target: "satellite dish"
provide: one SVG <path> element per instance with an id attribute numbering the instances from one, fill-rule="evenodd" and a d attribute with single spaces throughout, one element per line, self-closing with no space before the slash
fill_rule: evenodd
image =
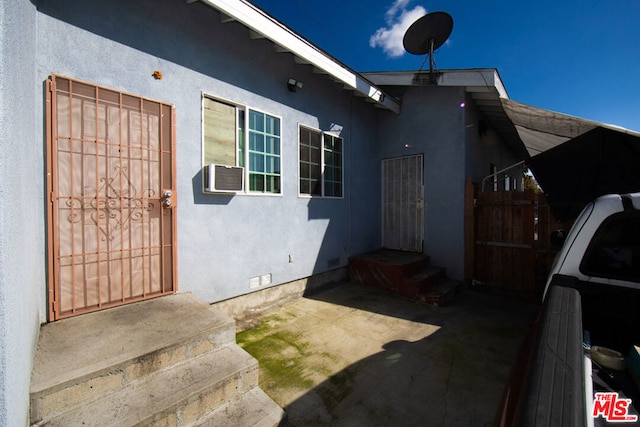
<path id="1" fill-rule="evenodd" d="M 453 19 L 447 12 L 434 12 L 423 16 L 414 22 L 406 31 L 403 40 L 403 45 L 406 51 L 412 54 L 417 55 L 429 54 L 430 60 L 430 75 L 432 76 L 434 62 L 433 59 L 433 54 L 435 50 L 445 43 L 452 31 L 453 25 Z"/>

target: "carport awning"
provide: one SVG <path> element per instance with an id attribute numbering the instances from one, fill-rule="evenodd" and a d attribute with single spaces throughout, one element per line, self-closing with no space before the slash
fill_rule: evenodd
<path id="1" fill-rule="evenodd" d="M 598 127 L 590 131 L 530 158 L 527 162 L 548 199 L 555 217 L 560 220 L 567 220 L 575 218 L 587 203 L 602 195 L 613 193 L 627 193 L 640 191 L 640 137 L 602 127 Z"/>
<path id="2" fill-rule="evenodd" d="M 530 157 L 526 161 L 549 200 L 554 216 L 561 221 L 575 218 L 587 203 L 604 194 L 636 192 L 640 191 L 640 133 L 596 122 L 533 107 L 506 99 L 500 99 L 503 109 Z"/>

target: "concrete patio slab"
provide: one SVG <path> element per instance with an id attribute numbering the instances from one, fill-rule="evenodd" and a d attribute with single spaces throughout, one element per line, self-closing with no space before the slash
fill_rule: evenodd
<path id="1" fill-rule="evenodd" d="M 274 308 L 254 318 L 239 321 L 238 343 L 260 362 L 260 387 L 288 412 L 290 426 L 330 425 L 335 426 L 480 426 L 491 425 L 518 348 L 539 308 L 537 304 L 468 290 L 462 291 L 451 305 L 440 307 L 423 305 L 364 286 L 345 283 L 333 289 Z"/>

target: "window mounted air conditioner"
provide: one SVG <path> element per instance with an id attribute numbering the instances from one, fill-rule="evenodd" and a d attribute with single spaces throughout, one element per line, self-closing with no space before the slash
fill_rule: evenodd
<path id="1" fill-rule="evenodd" d="M 244 187 L 244 168 L 240 167 L 214 164 L 205 165 L 204 172 L 204 191 L 211 193 L 234 193 L 243 191 Z"/>

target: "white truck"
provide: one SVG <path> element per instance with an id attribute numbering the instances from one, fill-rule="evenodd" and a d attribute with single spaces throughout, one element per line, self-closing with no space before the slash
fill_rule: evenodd
<path id="1" fill-rule="evenodd" d="M 495 425 L 532 426 L 589 426 L 607 425 L 611 422 L 640 422 L 640 335 L 640 193 L 602 196 L 586 206 L 573 225 L 556 257 L 546 284 L 541 311 L 523 345 L 506 388 L 502 404 L 496 416 Z"/>

